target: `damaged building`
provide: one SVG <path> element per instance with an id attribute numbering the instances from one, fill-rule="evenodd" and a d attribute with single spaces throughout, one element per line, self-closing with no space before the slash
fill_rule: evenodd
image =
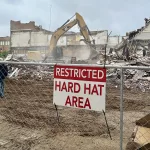
<path id="1" fill-rule="evenodd" d="M 136 49 L 139 54 L 141 54 L 138 52 L 143 51 L 140 53 L 144 56 L 150 56 L 150 22 L 148 22 L 145 26 L 139 29 L 137 29 L 136 33 L 132 39 L 130 40 L 132 41 L 134 46 L 136 46 Z"/>
<path id="2" fill-rule="evenodd" d="M 10 37 L 8 36 L 4 37 L 0 37 L 0 52 L 7 51 L 9 51 L 10 45 Z"/>
<path id="3" fill-rule="evenodd" d="M 12 53 L 17 56 L 26 56 L 28 60 L 29 59 L 32 60 L 32 59 L 37 61 L 43 59 L 49 48 L 50 40 L 53 33 L 53 32 L 43 29 L 42 26 L 37 26 L 34 21 L 30 21 L 29 23 L 22 23 L 19 21 L 12 21 L 11 19 L 10 26 L 11 32 L 10 39 L 11 43 L 10 48 L 11 53 Z M 85 59 L 87 58 L 86 53 L 88 56 L 87 46 L 83 41 L 79 41 L 83 38 L 79 32 L 77 33 L 69 31 L 59 38 L 57 45 L 63 48 L 63 55 L 66 57 L 70 57 L 74 56 L 81 59 Z M 100 50 L 104 49 L 106 43 L 108 43 L 108 47 L 113 47 L 122 41 L 122 37 L 118 36 L 110 36 L 108 39 L 108 30 L 103 30 L 101 31 L 91 31 L 91 34 L 95 42 L 97 49 Z M 81 54 L 86 54 L 83 56 L 81 58 Z"/>
<path id="4" fill-rule="evenodd" d="M 144 57 L 145 59 L 150 56 L 150 23 L 149 21 L 145 23 L 145 26 L 143 26 L 140 28 L 134 31 L 127 33 L 128 38 L 126 42 L 126 46 L 124 46 L 124 51 L 125 49 L 124 53 L 127 49 L 128 51 L 127 53 L 126 51 L 126 56 L 128 52 L 130 57 L 130 58 L 135 59 Z M 143 65 L 145 65 L 144 63 Z"/>
<path id="5" fill-rule="evenodd" d="M 141 27 L 141 28 L 131 32 L 127 33 L 127 37 L 123 39 L 124 40 L 114 47 L 111 59 L 108 62 L 107 60 L 108 64 L 118 65 L 125 66 L 150 66 L 150 22 L 147 22 L 144 27 Z M 148 70 L 128 69 L 126 69 L 124 73 L 124 81 L 126 88 L 135 89 L 139 89 L 143 92 L 149 91 L 150 89 L 150 71 Z M 107 76 L 111 79 L 109 80 L 114 82 L 117 84 L 116 80 L 120 80 L 120 71 L 116 69 L 109 69 Z"/>
<path id="6" fill-rule="evenodd" d="M 96 31 L 91 31 L 91 35 L 95 41 L 96 47 L 103 55 L 99 54 L 100 57 L 96 61 L 91 63 L 104 64 L 104 60 L 107 64 L 114 65 L 129 66 L 133 65 L 140 66 L 150 66 L 150 57 L 149 53 L 150 47 L 150 24 L 148 21 L 145 26 L 138 29 L 134 31 L 130 32 L 125 36 L 108 36 L 108 30 Z M 44 29 L 40 26 L 35 26 L 35 22 L 31 22 L 23 24 L 19 21 L 15 22 L 16 21 L 11 21 L 11 50 L 15 55 L 20 56 L 26 56 L 28 60 L 32 60 L 36 61 L 41 60 L 46 53 L 48 51 L 51 37 L 53 33 Z M 65 60 L 68 56 L 69 58 L 74 57 L 80 57 L 81 60 L 86 59 L 87 53 L 88 55 L 87 46 L 82 40 L 83 38 L 79 32 L 75 33 L 70 31 L 65 34 L 58 39 L 57 45 L 63 48 L 63 55 L 65 56 Z M 126 88 L 135 89 L 139 89 L 143 92 L 150 91 L 150 72 L 148 69 L 147 71 L 135 69 L 126 69 L 124 73 L 124 83 Z M 120 69 L 107 69 L 107 79 L 114 84 L 118 85 L 120 78 Z M 105 57 L 104 49 L 107 43 L 107 52 Z"/>
<path id="7" fill-rule="evenodd" d="M 32 59 L 33 55 L 36 57 L 33 59 L 38 60 L 42 59 L 40 58 L 42 54 L 45 54 L 45 52 L 47 49 L 49 38 L 49 34 L 50 36 L 51 32 L 42 28 L 42 26 L 37 26 L 36 27 L 35 22 L 31 21 L 28 23 L 22 23 L 19 21 L 11 21 L 10 24 L 11 33 L 10 38 L 11 43 L 10 50 L 14 55 L 21 56 L 28 56 L 29 59 Z M 35 56 L 34 51 L 40 52 L 35 54 L 37 55 Z"/>

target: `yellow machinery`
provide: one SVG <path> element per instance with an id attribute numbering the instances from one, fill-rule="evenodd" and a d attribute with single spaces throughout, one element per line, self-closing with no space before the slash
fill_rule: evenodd
<path id="1" fill-rule="evenodd" d="M 71 20 L 74 16 L 72 17 L 68 20 L 59 28 L 53 33 L 51 38 L 50 43 L 49 51 L 46 56 L 44 60 L 45 61 L 49 55 L 54 56 L 52 57 L 57 58 L 57 56 L 61 53 L 62 56 L 62 52 L 59 47 L 58 49 L 56 46 L 58 41 L 60 37 L 70 29 L 77 24 L 78 24 L 81 33 L 84 38 L 85 39 L 81 39 L 80 41 L 84 41 L 86 44 L 90 46 L 90 50 L 91 50 L 90 56 L 89 58 L 95 57 L 97 54 L 95 45 L 95 41 L 93 39 L 91 42 L 90 37 L 91 35 L 89 30 L 82 16 L 78 13 L 75 14 L 76 18 L 75 19 L 71 21 Z"/>

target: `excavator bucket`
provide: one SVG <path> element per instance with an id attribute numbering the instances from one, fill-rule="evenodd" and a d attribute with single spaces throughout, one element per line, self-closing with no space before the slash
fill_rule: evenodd
<path id="1" fill-rule="evenodd" d="M 84 37 L 83 42 L 84 40 L 86 44 L 90 47 L 91 47 L 91 49 L 89 59 L 93 59 L 97 57 L 98 53 L 97 55 L 96 49 L 92 48 L 95 47 L 95 43 L 94 40 L 91 40 L 91 38 L 93 39 L 90 32 L 90 31 L 87 26 L 82 16 L 78 13 L 75 14 L 75 15 L 76 18 L 73 20 L 71 20 L 74 16 L 72 17 L 68 20 L 52 34 L 50 42 L 49 50 L 45 57 L 44 61 L 46 61 L 48 59 L 48 55 L 51 55 L 54 59 L 58 59 L 57 58 L 62 56 L 63 52 L 62 51 L 57 49 L 56 46 L 57 48 L 57 43 L 61 36 L 62 36 L 70 29 L 77 24 L 78 24 L 78 27 L 79 25 L 81 35 Z"/>

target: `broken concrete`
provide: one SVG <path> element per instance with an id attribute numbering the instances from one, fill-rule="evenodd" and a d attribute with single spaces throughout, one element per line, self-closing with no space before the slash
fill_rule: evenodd
<path id="1" fill-rule="evenodd" d="M 12 66 L 9 65 L 9 73 L 8 78 L 22 79 L 26 79 L 29 80 L 27 79 L 33 80 L 31 79 L 36 80 L 48 80 L 46 81 L 52 80 L 53 76 L 53 66 L 41 66 L 27 65 L 29 66 L 21 65 L 12 65 L 14 66 L 10 65 Z"/>

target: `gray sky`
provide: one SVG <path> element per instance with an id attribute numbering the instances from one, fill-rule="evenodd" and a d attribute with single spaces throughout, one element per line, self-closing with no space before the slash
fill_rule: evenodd
<path id="1" fill-rule="evenodd" d="M 0 0 L 0 7 L 1 5 L 0 14 L 0 36 L 5 36 L 9 35 L 10 30 L 10 20 L 15 20 L 15 21 L 19 20 L 25 23 L 31 21 L 35 21 L 37 25 L 42 25 L 43 28 L 49 29 L 50 23 L 50 5 L 52 6 L 51 11 L 51 30 L 55 30 L 63 24 L 63 23 L 77 12 L 81 14 L 83 17 L 90 30 L 107 30 L 112 31 L 112 35 L 125 35 L 126 32 L 134 30 L 144 25 L 144 17 L 150 18 L 150 12 L 149 8 L 150 4 L 150 0 Z M 75 27 L 71 30 L 78 31 L 78 27 Z"/>

